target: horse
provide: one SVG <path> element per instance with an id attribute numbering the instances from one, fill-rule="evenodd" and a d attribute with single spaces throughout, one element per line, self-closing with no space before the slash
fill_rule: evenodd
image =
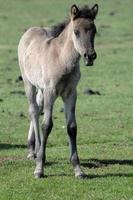
<path id="1" fill-rule="evenodd" d="M 94 22 L 98 12 L 98 5 L 96 4 L 91 8 L 87 5 L 80 7 L 74 4 L 70 9 L 69 17 L 63 22 L 51 27 L 31 27 L 23 34 L 19 42 L 18 49 L 18 58 L 20 69 L 24 84 L 25 92 L 28 99 L 29 107 L 30 124 L 28 136 L 28 147 L 29 151 L 28 158 L 35 158 L 36 162 L 36 165 L 34 173 L 35 178 L 39 178 L 44 177 L 44 168 L 46 161 L 46 146 L 48 138 L 53 126 L 53 121 L 52 117 L 53 107 L 56 99 L 60 96 L 64 103 L 64 109 L 70 145 L 70 161 L 74 169 L 75 177 L 82 178 L 86 176 L 81 168 L 77 148 L 77 126 L 75 112 L 76 106 L 77 92 L 76 88 L 81 76 L 80 69 L 80 58 L 83 57 L 86 66 L 92 66 L 97 56 L 94 46 L 94 42 L 96 31 L 96 26 Z M 39 122 L 39 117 L 42 112 L 45 112 L 41 126 Z"/>

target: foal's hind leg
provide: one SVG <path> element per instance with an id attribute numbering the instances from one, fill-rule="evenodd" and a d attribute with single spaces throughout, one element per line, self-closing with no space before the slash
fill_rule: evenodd
<path id="1" fill-rule="evenodd" d="M 36 89 L 29 81 L 25 81 L 24 79 L 24 84 L 26 93 L 29 103 L 29 115 L 31 119 L 32 124 L 31 125 L 31 132 L 32 134 L 34 128 L 35 136 L 35 152 L 38 152 L 40 147 L 40 141 L 39 126 L 39 110 L 38 106 L 36 102 Z M 32 139 L 34 139 L 33 136 Z"/>
<path id="2" fill-rule="evenodd" d="M 34 159 L 36 157 L 35 150 L 35 134 L 33 124 L 31 120 L 29 131 L 28 138 L 28 149 L 29 153 L 27 157 L 27 158 L 32 159 Z M 38 90 L 37 96 L 36 97 L 36 101 L 39 108 L 39 115 L 42 113 L 43 109 L 43 95 L 41 90 Z"/>
<path id="3" fill-rule="evenodd" d="M 77 95 L 76 91 L 75 91 L 68 97 L 63 97 L 65 109 L 65 113 L 67 126 L 67 130 L 70 142 L 70 147 L 71 155 L 70 160 L 74 168 L 75 176 L 80 178 L 84 178 L 85 176 L 84 172 L 81 170 L 80 163 L 77 151 L 76 137 L 77 135 L 77 128 L 75 114 L 75 110 Z"/>
<path id="4" fill-rule="evenodd" d="M 35 152 L 35 134 L 33 124 L 31 120 L 30 124 L 28 136 L 28 152 L 29 152 L 27 156 L 28 159 L 34 159 L 36 157 Z"/>

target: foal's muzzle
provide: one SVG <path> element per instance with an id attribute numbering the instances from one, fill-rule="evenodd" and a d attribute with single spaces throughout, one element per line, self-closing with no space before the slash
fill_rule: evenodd
<path id="1" fill-rule="evenodd" d="M 92 52 L 94 53 L 88 53 L 90 54 L 85 53 L 84 56 L 84 61 L 86 66 L 93 66 L 93 62 L 97 57 L 97 56 L 96 52 Z"/>

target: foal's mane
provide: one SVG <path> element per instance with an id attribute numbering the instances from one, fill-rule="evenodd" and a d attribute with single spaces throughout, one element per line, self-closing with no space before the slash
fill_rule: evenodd
<path id="1" fill-rule="evenodd" d="M 64 20 L 64 21 L 57 24 L 51 27 L 51 36 L 55 38 L 59 36 L 61 33 L 62 31 L 63 33 L 63 31 L 69 23 L 70 21 L 70 19 L 68 19 Z"/>
<path id="2" fill-rule="evenodd" d="M 53 25 L 51 28 L 51 36 L 55 38 L 59 36 L 63 31 L 69 23 L 70 22 L 70 18 L 68 18 L 62 22 L 58 23 L 57 25 Z M 80 8 L 79 7 L 79 11 L 78 15 L 74 18 L 74 20 L 78 18 L 82 18 L 87 19 L 94 20 L 94 17 L 92 12 L 90 8 L 86 5 L 84 6 Z"/>

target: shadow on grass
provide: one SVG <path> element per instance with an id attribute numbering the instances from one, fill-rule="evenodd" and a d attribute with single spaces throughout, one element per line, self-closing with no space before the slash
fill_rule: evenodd
<path id="1" fill-rule="evenodd" d="M 55 177 L 73 177 L 73 175 L 71 174 L 62 173 L 60 174 L 53 174 L 45 175 L 44 178 Z"/>
<path id="2" fill-rule="evenodd" d="M 128 165 L 133 166 L 133 160 L 119 160 L 111 159 L 105 160 L 95 159 L 91 158 L 93 159 L 83 160 L 82 159 L 81 166 L 88 168 L 97 168 L 104 167 L 109 165 L 113 165 L 117 164 L 122 165 Z M 83 178 L 81 180 L 101 178 L 114 177 L 133 177 L 133 173 L 107 173 L 105 174 L 91 174 L 87 175 Z M 73 175 L 71 174 L 62 173 L 60 174 L 51 174 L 47 176 L 46 177 L 46 178 L 51 177 L 74 177 L 74 173 Z M 47 163 L 49 167 L 49 165 L 58 164 L 58 162 L 52 162 L 48 163 L 50 162 Z M 78 179 L 80 179 L 79 177 Z"/>
<path id="3" fill-rule="evenodd" d="M 117 164 L 122 165 L 129 165 L 133 166 L 133 160 L 124 160 L 110 159 L 103 160 L 92 158 L 93 159 L 83 160 L 83 163 L 81 164 L 83 167 L 90 168 L 98 168 L 105 167 L 109 165 L 113 165 Z"/>
<path id="4" fill-rule="evenodd" d="M 128 177 L 126 178 L 131 177 L 133 177 L 133 173 L 108 173 L 106 174 L 100 174 L 102 175 L 95 174 L 91 174 L 87 175 L 83 178 L 76 178 L 74 179 L 80 180 L 84 180 L 93 179 L 100 178 L 115 177 Z M 55 177 L 74 177 L 74 175 L 70 174 L 63 173 L 61 174 L 53 174 L 45 175 L 44 178 Z"/>
<path id="5" fill-rule="evenodd" d="M 99 174 L 95 175 L 91 174 L 86 176 L 87 179 L 91 179 L 100 178 L 115 177 L 133 177 L 133 173 L 106 173 L 108 174 L 97 175 Z"/>
<path id="6" fill-rule="evenodd" d="M 22 144 L 14 144 L 4 143 L 0 143 L 0 150 L 5 150 L 12 149 L 21 148 L 22 149 L 27 148 L 27 145 L 22 145 L 24 144 L 20 145 Z"/>
<path id="7" fill-rule="evenodd" d="M 59 164 L 59 163 L 55 161 L 51 162 L 53 161 L 46 161 L 45 166 L 46 167 L 48 167 L 54 165 Z"/>

